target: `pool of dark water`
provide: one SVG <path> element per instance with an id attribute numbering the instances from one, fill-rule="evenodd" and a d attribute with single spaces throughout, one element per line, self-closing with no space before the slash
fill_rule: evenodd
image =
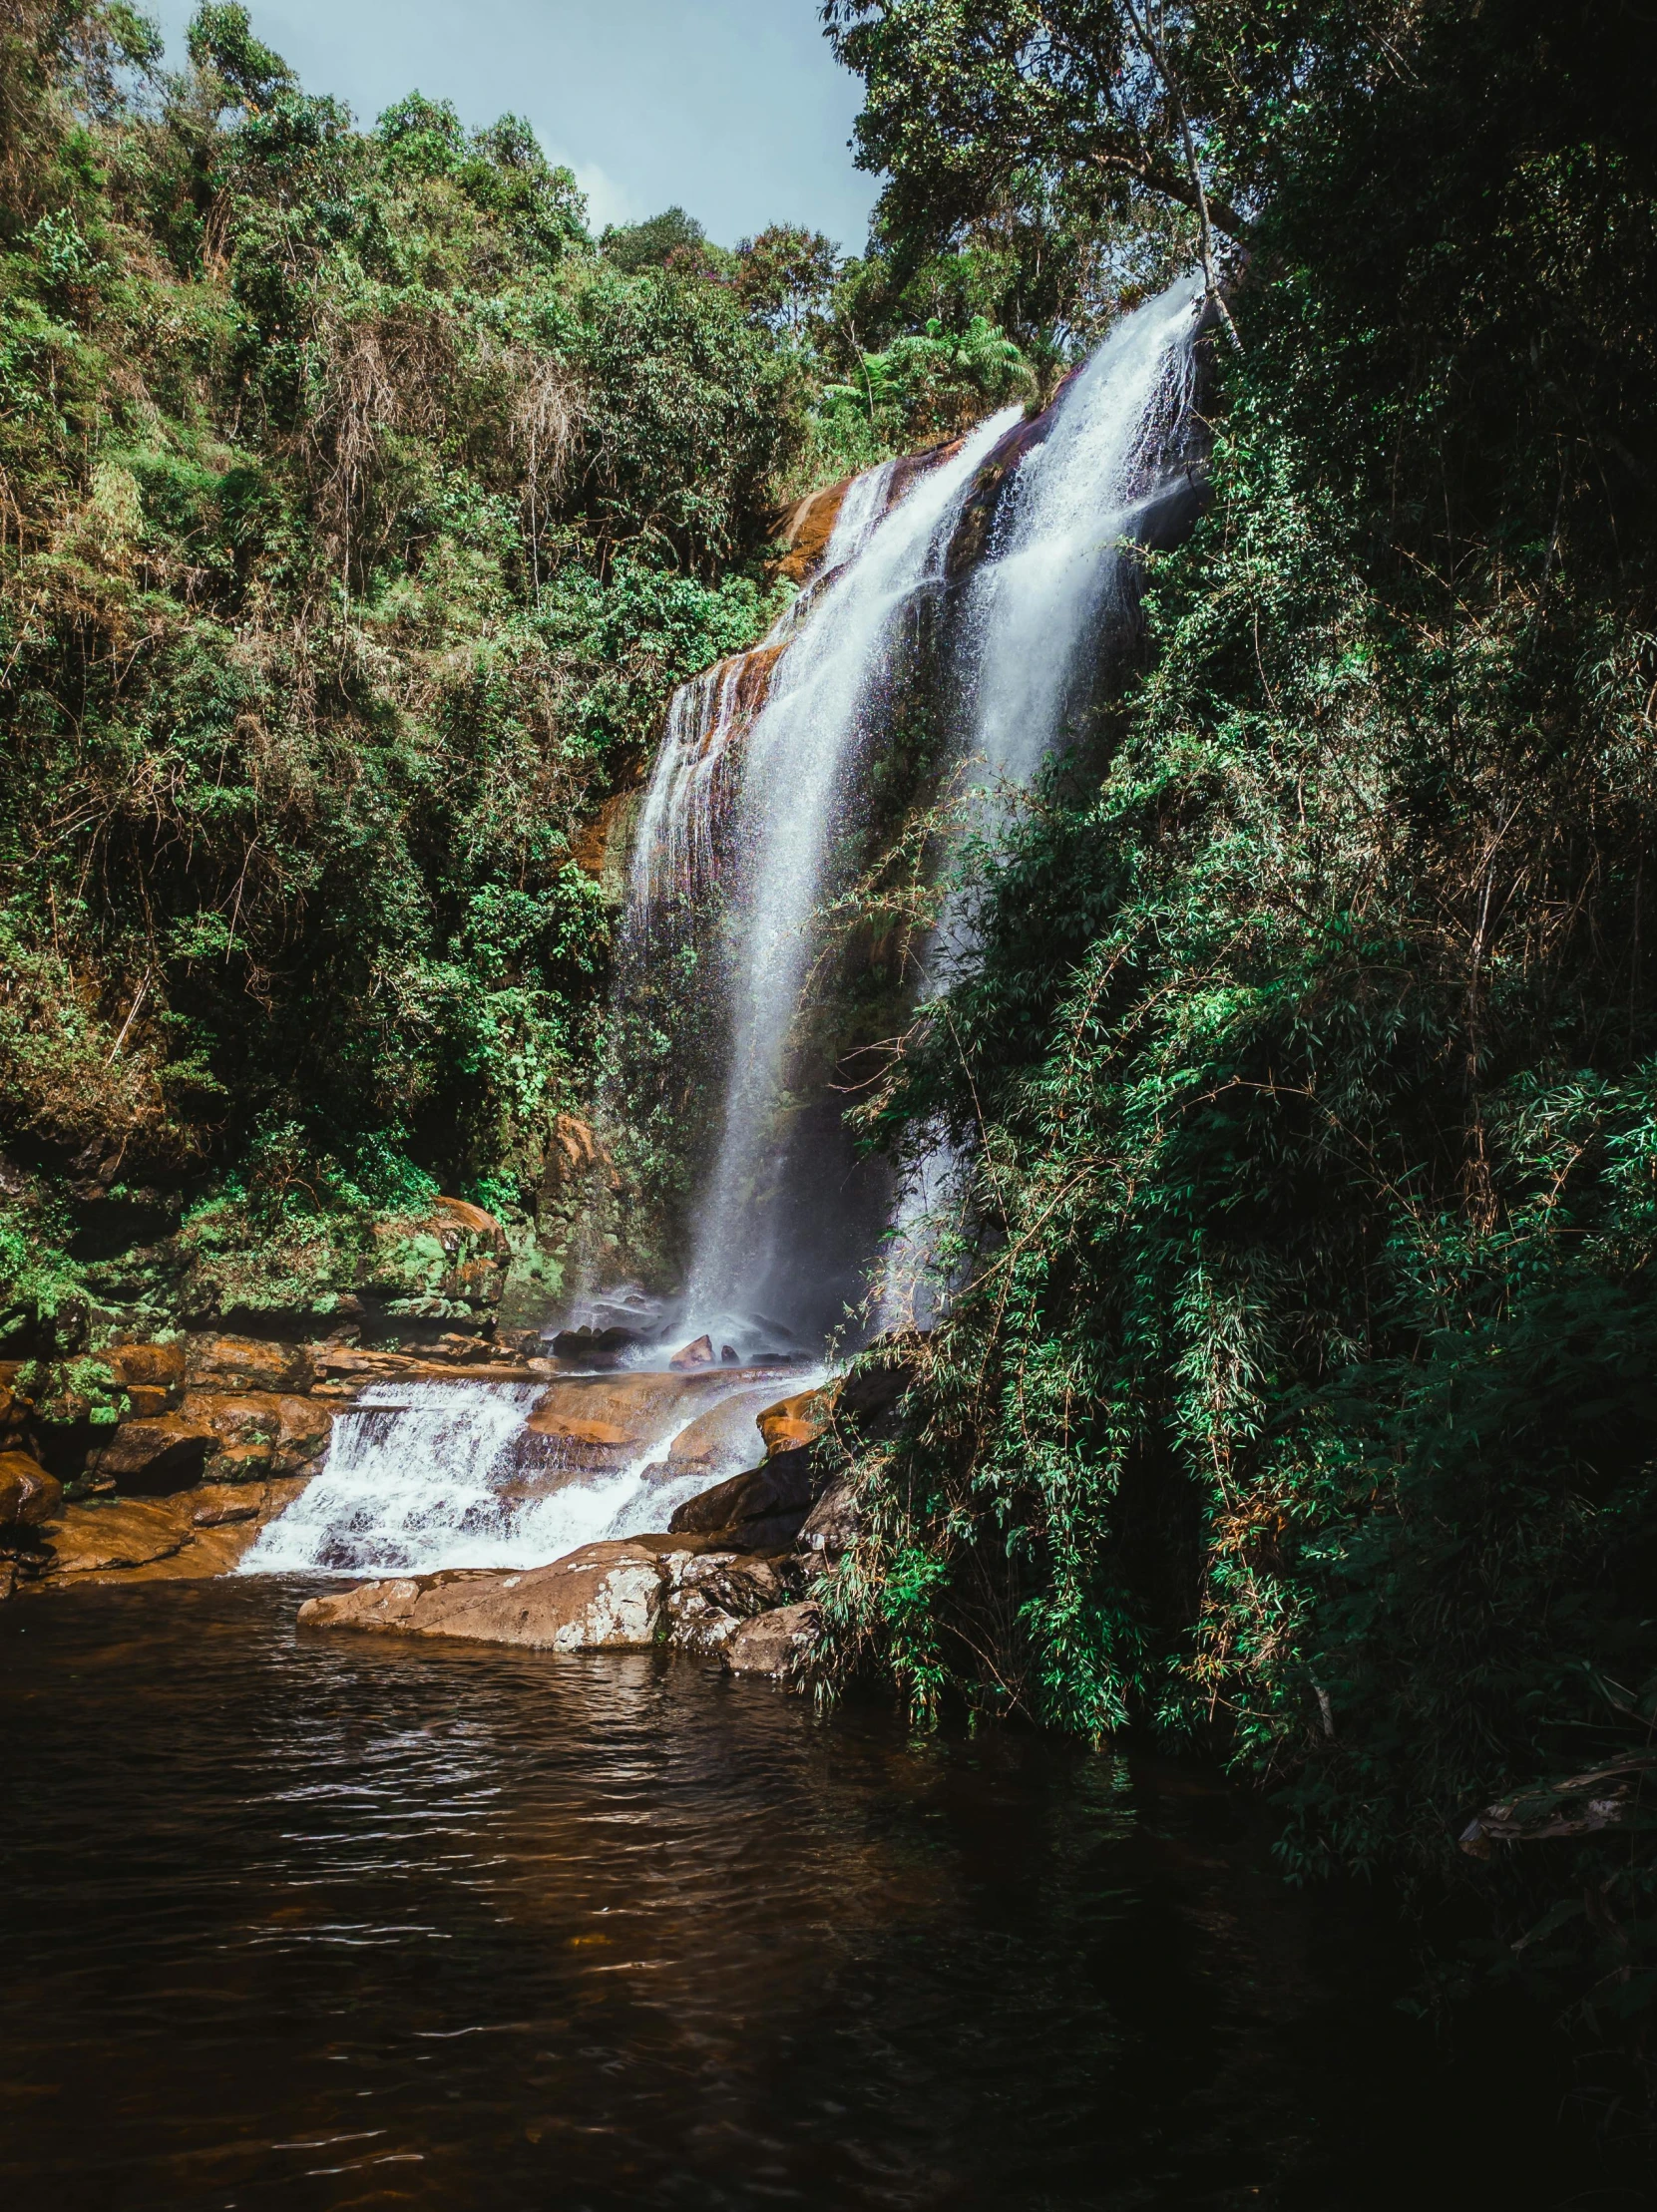
<path id="1" fill-rule="evenodd" d="M 0 2009 L 0 2199 L 12 2212 L 266 2207 L 592 2208 L 893 2208 L 1391 2207 L 1476 2198 L 1516 2162 L 1545 2204 L 1557 2197 L 1510 2141 L 1492 2151 L 1488 2112 L 1459 2112 L 1392 2010 L 1371 1937 L 1277 1886 L 1241 1807 L 1209 1775 L 1008 1734 L 918 1742 L 883 1708 L 846 1708 L 824 1721 L 802 1699 L 678 1659 L 550 1657 L 297 1632 L 300 1585 L 248 1580 L 80 1593 L 18 1602 L 0 1612 L 0 1892 L 7 1902 Z"/>

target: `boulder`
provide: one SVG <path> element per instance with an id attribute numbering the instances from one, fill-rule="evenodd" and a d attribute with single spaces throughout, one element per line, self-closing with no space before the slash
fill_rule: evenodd
<path id="1" fill-rule="evenodd" d="M 62 1484 L 28 1455 L 18 1451 L 0 1452 L 0 1527 L 38 1526 L 56 1513 L 62 1501 Z"/>
<path id="2" fill-rule="evenodd" d="M 851 1483 L 844 1477 L 831 1483 L 810 1510 L 799 1531 L 798 1543 L 801 1550 L 819 1554 L 830 1560 L 837 1558 L 855 1545 L 860 1529 L 860 1524 Z"/>
<path id="3" fill-rule="evenodd" d="M 834 1405 L 834 1392 L 830 1389 L 800 1392 L 771 1405 L 757 1415 L 757 1424 L 768 1455 L 814 1443 L 827 1427 Z"/>
<path id="4" fill-rule="evenodd" d="M 285 1474 L 309 1462 L 327 1443 L 333 1416 L 328 1404 L 305 1396 L 255 1391 L 220 1393 L 191 1390 L 184 1409 L 189 1416 L 209 1427 L 222 1450 L 262 1445 L 266 1467 Z"/>
<path id="5" fill-rule="evenodd" d="M 602 1368 L 616 1367 L 625 1352 L 638 1342 L 636 1332 L 619 1324 L 603 1328 L 584 1327 L 560 1332 L 553 1337 L 551 1349 L 555 1357 L 575 1365 Z"/>
<path id="6" fill-rule="evenodd" d="M 813 1501 L 809 1450 L 803 1447 L 774 1455 L 760 1466 L 727 1479 L 682 1504 L 669 1519 L 669 1533 L 715 1536 L 729 1549 L 740 1552 L 778 1550 L 793 1542 Z"/>
<path id="7" fill-rule="evenodd" d="M 146 1418 L 177 1406 L 186 1378 L 186 1348 L 183 1342 L 130 1344 L 115 1346 L 99 1355 L 133 1399 L 133 1412 Z"/>
<path id="8" fill-rule="evenodd" d="M 308 1392 L 318 1376 L 311 1352 L 303 1345 L 227 1336 L 199 1336 L 191 1339 L 187 1351 L 187 1377 L 192 1388 L 214 1394 L 255 1392 L 280 1394 Z"/>
<path id="9" fill-rule="evenodd" d="M 711 1339 L 706 1333 L 679 1348 L 669 1359 L 668 1364 L 671 1371 L 682 1371 L 715 1365 L 715 1354 Z"/>
<path id="10" fill-rule="evenodd" d="M 114 1479 L 125 1488 L 175 1490 L 199 1479 L 205 1460 L 219 1440 L 207 1424 L 180 1411 L 153 1418 L 125 1421 L 110 1434 L 109 1440 L 89 1455 L 86 1472 L 93 1477 Z"/>
<path id="11" fill-rule="evenodd" d="M 809 1600 L 764 1612 L 742 1622 L 723 1645 L 720 1654 L 723 1665 L 733 1672 L 762 1674 L 780 1679 L 796 1679 L 810 1671 L 821 1621 L 819 1609 Z"/>
<path id="12" fill-rule="evenodd" d="M 627 1542 L 602 1542 L 587 1546 L 550 1566 L 519 1573 L 452 1573 L 389 1580 L 311 1599 L 299 1608 L 301 1626 L 442 1637 L 551 1651 L 647 1648 L 654 1642 L 662 1610 L 665 1574 L 660 1555 L 651 1548 Z"/>
<path id="13" fill-rule="evenodd" d="M 696 1657 L 718 1657 L 745 1621 L 768 1609 L 780 1607 L 792 1594 L 777 1566 L 770 1561 L 744 1557 L 728 1551 L 714 1550 L 697 1553 L 671 1552 L 662 1556 L 668 1584 L 665 1608 L 669 1644 Z"/>

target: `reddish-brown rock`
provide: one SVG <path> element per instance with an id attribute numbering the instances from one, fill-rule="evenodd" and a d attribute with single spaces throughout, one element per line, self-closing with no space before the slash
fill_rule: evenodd
<path id="1" fill-rule="evenodd" d="M 326 1445 L 333 1415 L 327 1403 L 305 1396 L 259 1392 L 210 1393 L 192 1390 L 186 1401 L 186 1414 L 211 1428 L 221 1448 L 263 1446 L 267 1465 L 276 1472 L 288 1473 L 311 1460 Z"/>
<path id="2" fill-rule="evenodd" d="M 111 1504 L 68 1509 L 51 1531 L 55 1575 L 74 1576 L 118 1572 L 138 1568 L 176 1554 L 192 1542 L 193 1501 L 172 1497 L 152 1500 L 122 1500 Z"/>
<path id="3" fill-rule="evenodd" d="M 796 584 L 804 583 L 822 562 L 846 494 L 855 478 L 848 477 L 800 499 L 782 515 L 774 537 L 784 550 L 777 563 L 777 574 Z"/>
<path id="4" fill-rule="evenodd" d="M 214 1394 L 253 1392 L 283 1394 L 308 1392 L 316 1378 L 316 1365 L 306 1346 L 230 1336 L 201 1336 L 190 1339 L 187 1354 L 187 1376 L 192 1389 Z"/>
<path id="5" fill-rule="evenodd" d="M 766 1408 L 757 1415 L 757 1424 L 768 1455 L 814 1443 L 827 1427 L 833 1405 L 833 1389 L 816 1389 L 792 1395 Z"/>
<path id="6" fill-rule="evenodd" d="M 186 1348 L 183 1342 L 118 1345 L 100 1354 L 120 1384 L 135 1396 L 134 1412 L 139 1412 L 136 1393 L 161 1393 L 162 1403 L 146 1404 L 141 1411 L 148 1416 L 176 1406 L 186 1378 Z"/>
<path id="7" fill-rule="evenodd" d="M 0 1451 L 0 1526 L 37 1526 L 51 1518 L 61 1505 L 62 1485 L 30 1456 L 18 1451 Z"/>
<path id="8" fill-rule="evenodd" d="M 220 1495 L 196 1506 L 193 1516 L 193 1528 L 198 1529 L 213 1528 L 253 1521 L 259 1517 L 261 1501 L 258 1497 L 249 1498 L 244 1495 Z"/>
<path id="9" fill-rule="evenodd" d="M 670 1370 L 678 1372 L 710 1366 L 716 1363 L 716 1355 L 710 1337 L 704 1334 L 679 1348 L 669 1359 L 668 1364 Z"/>
<path id="10" fill-rule="evenodd" d="M 198 1479 L 207 1454 L 217 1442 L 214 1431 L 205 1422 L 178 1411 L 154 1418 L 128 1421 L 106 1433 L 109 1439 L 88 1456 L 87 1469 L 92 1476 L 113 1478 L 125 1488 L 176 1489 Z"/>

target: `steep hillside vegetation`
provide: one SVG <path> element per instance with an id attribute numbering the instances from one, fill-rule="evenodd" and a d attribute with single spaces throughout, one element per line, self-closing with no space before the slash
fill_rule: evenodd
<path id="1" fill-rule="evenodd" d="M 1643 1786 L 1657 1712 L 1657 971 L 1647 871 L 1657 819 L 1657 414 L 1653 401 L 1657 181 L 1652 33 L 1633 11 L 1532 5 L 1194 7 L 838 0 L 827 12 L 870 89 L 864 145 L 893 174 L 885 219 L 919 250 L 971 221 L 1129 220 L 1147 200 L 1207 225 L 1238 342 L 1217 347 L 1213 508 L 1191 544 L 1152 576 L 1152 666 L 1115 718 L 1085 734 L 1017 833 L 979 860 L 985 958 L 904 1041 L 865 1120 L 872 1139 L 914 1153 L 943 1121 L 972 1167 L 951 1250 L 966 1287 L 932 1343 L 904 1436 L 857 1470 L 868 1533 L 834 1592 L 843 1660 L 882 1666 L 924 1712 L 955 1696 L 1095 1734 L 1136 1716 L 1217 1744 L 1280 1791 L 1288 1872 L 1383 1874 L 1461 1911 L 1475 1940 L 1436 1977 L 1521 1976 L 1597 2040 L 1643 2052 L 1657 1951 Z M 1519 1789 L 1534 1792 L 1464 1836 L 1475 1813 Z"/>
<path id="2" fill-rule="evenodd" d="M 419 1217 L 438 1188 L 485 1201 L 533 1249 L 533 1209 L 562 1111 L 583 1106 L 597 1053 L 611 916 L 604 877 L 610 802 L 635 781 L 671 684 L 754 638 L 778 603 L 762 559 L 777 501 L 895 448 L 945 434 L 1030 373 L 968 300 L 948 330 L 878 262 L 844 264 L 827 240 L 782 226 L 724 252 L 680 210 L 595 242 L 576 186 L 514 118 L 469 134 L 450 108 L 412 94 L 364 131 L 337 102 L 305 92 L 235 4 L 199 10 L 183 75 L 162 72 L 155 28 L 122 4 L 24 0 L 0 37 L 0 691 L 8 763 L 0 822 L 0 1335 L 71 1346 L 115 1316 L 322 1305 L 361 1269 L 377 1219 Z"/>

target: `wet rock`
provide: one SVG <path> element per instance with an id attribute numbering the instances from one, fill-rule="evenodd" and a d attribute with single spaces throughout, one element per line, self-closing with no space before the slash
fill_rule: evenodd
<path id="1" fill-rule="evenodd" d="M 233 1496 L 212 1498 L 195 1508 L 192 1526 L 197 1529 L 213 1528 L 258 1520 L 262 1500 L 249 1498 Z"/>
<path id="2" fill-rule="evenodd" d="M 659 1553 L 636 1543 L 608 1542 L 589 1545 L 548 1567 L 519 1573 L 440 1574 L 372 1583 L 307 1601 L 297 1615 L 301 1626 L 440 1637 L 552 1651 L 648 1648 L 655 1640 L 667 1581 Z"/>
<path id="3" fill-rule="evenodd" d="M 260 1529 L 283 1511 L 306 1486 L 302 1477 L 272 1480 L 250 1501 L 245 1492 L 188 1491 L 157 1499 L 130 1499 L 69 1507 L 43 1532 L 52 1550 L 43 1556 L 46 1589 L 83 1582 L 118 1583 L 211 1578 L 229 1573 L 254 1542 Z"/>
<path id="4" fill-rule="evenodd" d="M 123 1500 L 114 1504 L 69 1508 L 51 1531 L 54 1575 L 70 1577 L 135 1569 L 178 1553 L 193 1541 L 191 1501 L 171 1498 L 152 1500 Z"/>
<path id="5" fill-rule="evenodd" d="M 799 1448 L 815 1442 L 827 1427 L 834 1403 L 834 1392 L 830 1389 L 801 1392 L 770 1405 L 757 1415 L 757 1424 L 768 1455 Z"/>
<path id="6" fill-rule="evenodd" d="M 100 1355 L 132 1398 L 134 1415 L 148 1418 L 177 1406 L 186 1381 L 186 1348 L 183 1342 L 130 1344 L 115 1346 Z"/>
<path id="7" fill-rule="evenodd" d="M 184 1409 L 189 1416 L 208 1426 L 220 1447 L 214 1458 L 236 1448 L 243 1462 L 252 1456 L 249 1447 L 262 1448 L 265 1469 L 285 1474 L 310 1461 L 327 1443 L 333 1416 L 328 1404 L 307 1396 L 261 1392 L 210 1393 L 191 1390 Z M 209 1479 L 224 1479 L 215 1475 L 209 1466 Z"/>
<path id="8" fill-rule="evenodd" d="M 809 1673 L 821 1623 L 819 1608 L 808 1600 L 765 1612 L 743 1622 L 723 1645 L 720 1655 L 723 1665 L 733 1672 L 762 1674 L 779 1679 L 797 1679 Z"/>
<path id="9" fill-rule="evenodd" d="M 822 562 L 846 494 L 855 478 L 849 477 L 800 499 L 781 516 L 773 541 L 783 548 L 776 573 L 797 585 L 806 582 Z"/>
<path id="10" fill-rule="evenodd" d="M 678 1371 L 703 1368 L 714 1364 L 715 1356 L 710 1336 L 704 1334 L 683 1346 L 670 1357 L 668 1365 L 671 1370 Z"/>
<path id="11" fill-rule="evenodd" d="M 721 1549 L 697 1553 L 673 1552 L 662 1555 L 668 1585 L 665 1606 L 668 1640 L 674 1648 L 696 1657 L 718 1657 L 745 1621 L 766 1610 L 780 1607 L 793 1593 L 775 1561 L 747 1558 Z"/>
<path id="12" fill-rule="evenodd" d="M 153 1418 L 127 1421 L 108 1434 L 109 1439 L 88 1456 L 87 1473 L 92 1479 L 111 1478 L 126 1489 L 175 1490 L 199 1479 L 207 1454 L 219 1441 L 208 1424 L 180 1411 Z"/>
<path id="13" fill-rule="evenodd" d="M 625 1353 L 637 1343 L 638 1339 L 634 1331 L 619 1324 L 599 1329 L 585 1328 L 562 1331 L 551 1340 L 554 1357 L 571 1364 L 599 1368 L 615 1367 Z"/>
<path id="14" fill-rule="evenodd" d="M 812 1507 L 800 1529 L 798 1543 L 802 1551 L 821 1555 L 826 1560 L 834 1560 L 853 1547 L 860 1532 L 860 1522 L 850 1480 L 841 1478 L 832 1482 Z"/>
<path id="15" fill-rule="evenodd" d="M 187 1378 L 192 1388 L 214 1394 L 254 1392 L 280 1394 L 308 1392 L 318 1376 L 312 1353 L 302 1345 L 226 1336 L 192 1337 L 187 1350 Z"/>
<path id="16" fill-rule="evenodd" d="M 37 1527 L 53 1517 L 61 1505 L 63 1485 L 27 1454 L 17 1451 L 0 1452 L 0 1527 Z"/>
<path id="17" fill-rule="evenodd" d="M 669 1519 L 669 1533 L 715 1536 L 732 1551 L 747 1552 L 778 1550 L 793 1542 L 813 1501 L 809 1449 L 801 1448 L 776 1454 L 758 1467 L 729 1478 L 681 1505 Z"/>
<path id="18" fill-rule="evenodd" d="M 264 1481 L 272 1471 L 272 1449 L 267 1442 L 256 1441 L 228 1445 L 209 1455 L 203 1468 L 204 1483 L 217 1485 L 230 1485 Z"/>

